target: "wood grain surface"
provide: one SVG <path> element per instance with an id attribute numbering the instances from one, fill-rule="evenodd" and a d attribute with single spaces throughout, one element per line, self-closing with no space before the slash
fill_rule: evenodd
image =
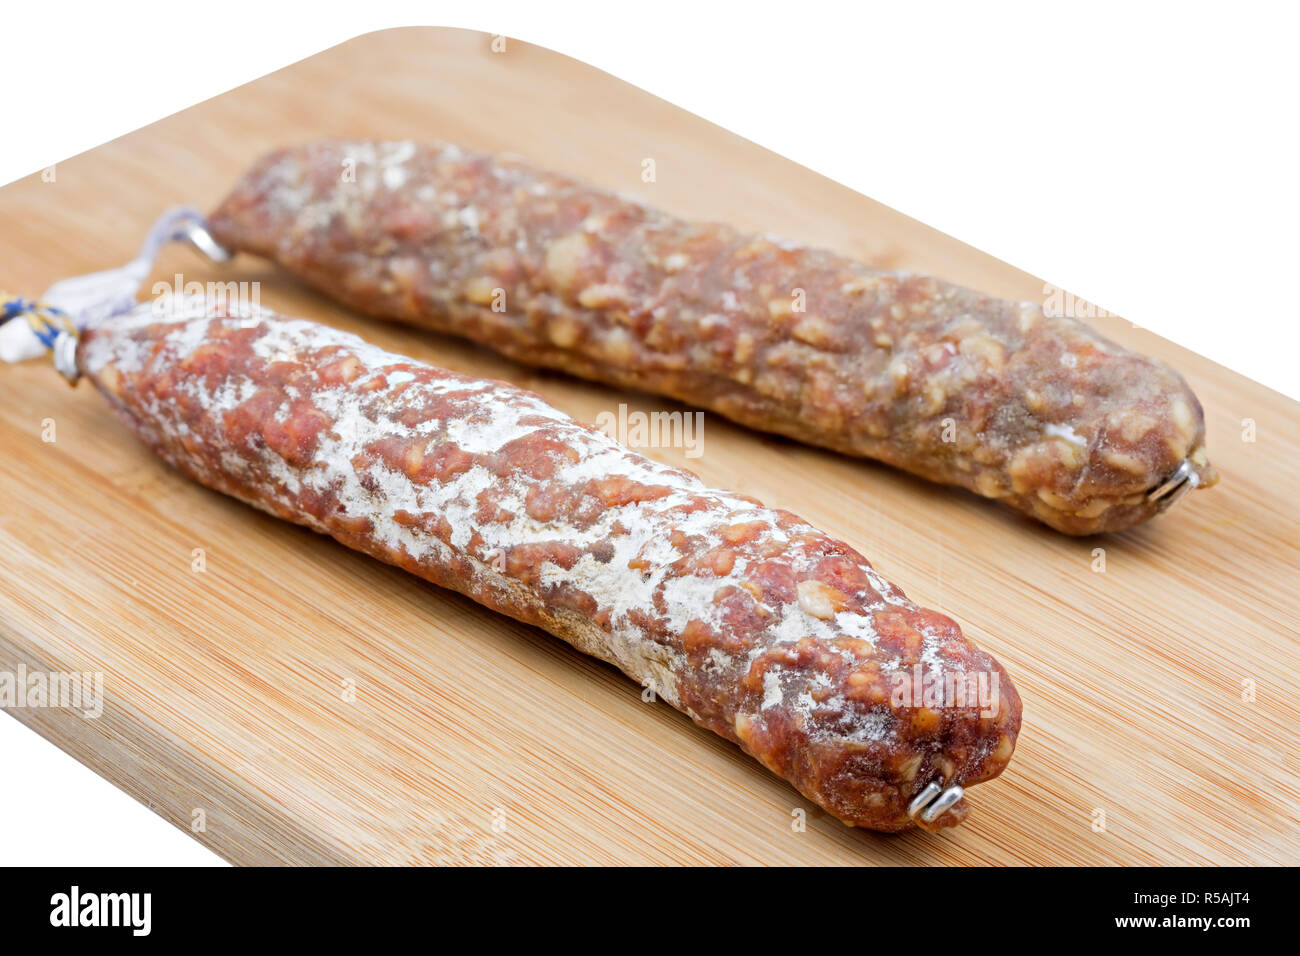
<path id="1" fill-rule="evenodd" d="M 1024 732 L 1008 772 L 971 792 L 969 822 L 942 835 L 879 836 L 841 826 L 739 751 L 661 703 L 644 703 L 635 684 L 544 634 L 181 479 L 137 445 L 89 386 L 70 390 L 45 361 L 0 368 L 0 670 L 102 671 L 106 705 L 98 720 L 60 709 L 12 709 L 12 714 L 188 832 L 235 863 L 519 862 L 524 863 L 1300 863 L 1297 643 L 1300 572 L 1300 405 L 1116 317 L 1095 323 L 1119 342 L 1166 359 L 1186 375 L 1207 409 L 1210 454 L 1224 479 L 1145 527 L 1102 539 L 1068 539 L 980 500 L 885 469 L 746 431 L 708 415 L 701 458 L 662 448 L 648 454 L 800 514 L 857 547 L 919 603 L 944 610 L 1007 666 L 1024 699 Z M 0 191 L 0 288 L 33 296 L 60 278 L 127 262 L 158 212 L 176 202 L 211 208 L 251 160 L 274 147 L 319 136 L 446 138 L 471 147 L 509 151 L 678 212 L 831 247 L 879 265 L 924 271 L 1010 298 L 1042 299 L 1042 282 L 581 63 L 516 41 L 494 54 L 486 34 L 415 28 L 367 35 L 145 128 Z M 667 402 L 525 369 L 459 341 L 359 319 L 252 258 L 218 269 L 175 247 L 160 259 L 154 279 L 259 281 L 262 304 L 352 330 L 385 347 L 451 368 L 513 380 L 587 422 L 603 410 L 676 408 Z M 642 159 L 656 160 L 657 182 L 641 182 Z M 206 572 L 192 571 L 193 549 L 204 549 Z M 41 440 L 45 420 L 55 422 L 55 442 Z"/>

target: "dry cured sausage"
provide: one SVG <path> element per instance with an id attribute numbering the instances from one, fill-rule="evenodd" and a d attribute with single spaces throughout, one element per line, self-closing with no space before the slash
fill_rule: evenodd
<path id="1" fill-rule="evenodd" d="M 511 158 L 472 153 L 450 145 L 325 141 L 271 153 L 249 171 L 210 219 L 215 237 L 229 248 L 271 257 L 301 278 L 364 313 L 465 336 L 526 363 L 675 397 L 753 427 L 887 464 L 1003 502 L 1068 534 L 1121 530 L 1156 515 L 1174 487 L 1209 486 L 1216 476 L 1205 455 L 1202 407 L 1178 373 L 1160 362 L 1129 351 L 1074 318 L 1048 314 L 1041 304 L 1001 300 L 930 277 L 879 270 L 831 252 L 666 215 L 631 200 Z"/>
<path id="2" fill-rule="evenodd" d="M 997 776 L 1010 760 L 1020 724 L 1020 700 L 1000 664 L 968 642 L 952 619 L 913 604 L 850 546 L 752 498 L 709 488 L 690 473 L 650 461 L 515 386 L 434 368 L 319 324 L 198 301 L 185 301 L 164 317 L 149 303 L 84 332 L 76 362 L 135 434 L 167 463 L 205 485 L 551 632 L 581 650 L 613 665 L 700 724 L 733 741 L 833 815 L 850 824 L 890 831 L 911 827 L 908 807 L 926 788 L 968 786 Z M 938 828 L 959 822 L 967 807 L 959 800 L 926 825 Z"/>

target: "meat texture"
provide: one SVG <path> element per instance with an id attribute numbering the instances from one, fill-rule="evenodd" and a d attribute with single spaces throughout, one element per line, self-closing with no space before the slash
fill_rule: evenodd
<path id="1" fill-rule="evenodd" d="M 273 153 L 254 165 L 210 218 L 214 235 L 229 248 L 270 257 L 318 288 L 361 312 L 469 337 L 518 361 L 678 398 L 752 427 L 889 464 L 1002 502 L 1069 535 L 1113 531 L 1145 521 L 1160 509 L 1149 496 L 1185 461 L 1190 482 L 1206 487 L 1217 478 L 1205 455 L 1203 410 L 1184 380 L 1169 366 L 1123 348 L 1074 318 L 1047 314 L 1041 304 L 1000 300 L 932 277 L 879 270 L 831 252 L 674 217 L 513 158 L 471 153 L 450 145 L 324 141 Z"/>
<path id="2" fill-rule="evenodd" d="M 84 334 L 78 364 L 143 443 L 182 474 L 542 629 L 613 665 L 697 722 L 735 743 L 845 823 L 889 831 L 908 828 L 907 805 L 930 783 L 969 785 L 996 777 L 1010 760 L 1020 724 L 1020 700 L 1000 664 L 968 642 L 951 618 L 915 605 L 876 573 L 862 555 L 788 512 L 769 508 L 749 497 L 708 488 L 695 475 L 645 459 L 517 387 L 434 368 L 319 324 L 191 301 L 164 318 L 147 304 Z M 964 800 L 932 824 L 946 827 L 965 816 Z"/>

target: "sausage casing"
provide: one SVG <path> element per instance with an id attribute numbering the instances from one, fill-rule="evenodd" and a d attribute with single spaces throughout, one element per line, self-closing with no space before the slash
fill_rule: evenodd
<path id="1" fill-rule="evenodd" d="M 211 217 L 213 232 L 228 247 L 271 257 L 306 281 L 362 312 L 468 337 L 522 362 L 666 395 L 707 408 L 748 426 L 890 464 L 1003 502 L 1068 534 L 1114 531 L 1144 521 L 1159 509 L 1147 496 L 1183 464 L 1194 484 L 1210 485 L 1216 476 L 1205 455 L 1203 414 L 1197 399 L 1175 370 L 1109 341 L 1077 319 L 1047 314 L 1041 304 L 1003 301 L 930 277 L 879 270 L 827 251 L 740 233 L 724 225 L 686 221 L 514 159 L 470 153 L 453 146 L 327 141 L 272 153 L 253 167 Z"/>
<path id="2" fill-rule="evenodd" d="M 1020 700 L 1000 664 L 965 640 L 952 619 L 914 605 L 852 549 L 785 511 L 769 509 L 751 498 L 707 488 L 696 476 L 632 453 L 595 428 L 578 423 L 526 390 L 430 367 L 319 324 L 193 303 L 163 319 L 147 304 L 84 334 L 77 362 L 127 425 L 162 459 L 199 482 L 557 635 L 577 648 L 616 666 L 703 726 L 734 742 L 842 821 L 885 831 L 908 828 L 907 804 L 929 783 L 969 785 L 993 778 L 1008 764 L 1020 724 Z M 935 822 L 938 827 L 959 822 L 967 808 L 960 802 Z"/>

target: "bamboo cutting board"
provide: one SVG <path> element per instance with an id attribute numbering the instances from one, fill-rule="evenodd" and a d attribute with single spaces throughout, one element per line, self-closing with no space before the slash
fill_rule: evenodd
<path id="1" fill-rule="evenodd" d="M 44 361 L 0 369 L 0 670 L 103 672 L 106 704 L 98 720 L 59 709 L 13 709 L 12 714 L 228 859 L 240 863 L 524 862 L 529 863 L 1300 863 L 1296 586 L 1300 578 L 1300 405 L 1114 317 L 1102 319 L 1104 333 L 1182 369 L 1207 408 L 1210 455 L 1224 475 L 1218 489 L 1192 494 L 1154 524 L 1103 539 L 1070 540 L 968 495 L 944 490 L 887 469 L 745 431 L 708 415 L 699 459 L 670 448 L 648 453 L 803 516 L 856 546 L 921 604 L 945 610 L 1007 667 L 1025 702 L 1018 754 L 1000 780 L 972 789 L 968 824 L 941 835 L 885 836 L 852 830 L 825 816 L 753 761 L 661 703 L 644 703 L 635 684 L 546 635 L 183 480 L 143 451 L 89 386 L 70 391 Z M 318 136 L 440 138 L 521 155 L 677 212 L 836 248 L 879 265 L 931 272 L 1005 297 L 1042 299 L 1043 283 L 585 65 L 514 40 L 495 53 L 486 34 L 408 28 L 364 36 L 0 190 L 0 288 L 36 295 L 57 279 L 127 262 L 155 215 L 174 202 L 210 208 L 261 151 Z M 258 281 L 263 304 L 359 332 L 384 347 L 456 369 L 513 380 L 587 422 L 603 411 L 676 408 L 667 402 L 524 369 L 459 341 L 358 319 L 254 259 L 218 269 L 177 247 L 160 260 L 154 279 Z M 657 182 L 641 182 L 644 158 L 655 159 Z"/>

